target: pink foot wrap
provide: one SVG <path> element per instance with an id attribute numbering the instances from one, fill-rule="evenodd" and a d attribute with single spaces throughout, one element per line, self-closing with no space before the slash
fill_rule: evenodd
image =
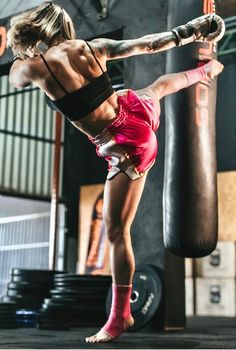
<path id="1" fill-rule="evenodd" d="M 132 286 L 121 286 L 113 285 L 112 290 L 113 294 L 112 295 L 112 302 L 110 314 L 108 320 L 104 326 L 103 329 L 104 330 L 110 335 L 114 338 L 119 336 L 120 335 L 125 331 L 125 327 L 124 324 L 125 320 L 131 316 L 130 303 L 130 299 L 132 288 Z"/>
<path id="2" fill-rule="evenodd" d="M 188 82 L 188 87 L 200 81 L 206 77 L 207 75 L 207 73 L 205 69 L 205 66 L 211 64 L 211 62 L 208 63 L 203 65 L 197 68 L 190 70 L 184 72 L 187 78 Z"/>

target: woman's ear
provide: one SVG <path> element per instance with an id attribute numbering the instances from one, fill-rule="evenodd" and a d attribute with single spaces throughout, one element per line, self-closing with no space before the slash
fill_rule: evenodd
<path id="1" fill-rule="evenodd" d="M 39 51 L 40 53 L 40 51 L 44 52 L 44 51 L 48 50 L 48 47 L 45 43 L 41 42 L 37 45 L 37 47 Z"/>

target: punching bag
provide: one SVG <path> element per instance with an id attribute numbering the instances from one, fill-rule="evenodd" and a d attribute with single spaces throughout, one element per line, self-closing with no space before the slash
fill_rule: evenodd
<path id="1" fill-rule="evenodd" d="M 216 177 L 217 173 L 216 160 L 215 125 L 216 93 L 216 77 L 211 83 L 210 88 L 201 82 L 170 96 L 165 99 L 166 130 L 165 139 L 165 164 L 163 202 L 164 243 L 166 248 L 175 255 L 186 257 L 200 257 L 210 254 L 215 248 L 217 241 L 218 218 L 217 209 L 217 188 Z M 206 43 L 193 43 L 182 47 L 169 50 L 167 54 L 167 63 L 166 67 L 167 73 L 176 73 L 197 67 L 201 61 L 207 61 L 212 58 L 216 58 L 216 44 Z M 168 30 L 185 23 L 192 19 L 205 14 L 214 12 L 214 4 L 212 0 L 189 0 L 183 1 L 169 0 Z"/>

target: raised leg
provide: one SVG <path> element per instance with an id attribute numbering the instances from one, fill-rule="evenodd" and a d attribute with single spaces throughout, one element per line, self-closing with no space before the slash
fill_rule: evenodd
<path id="1" fill-rule="evenodd" d="M 151 84 L 143 89 L 135 91 L 140 95 L 150 96 L 156 104 L 157 111 L 159 107 L 159 100 L 166 96 L 177 92 L 182 89 L 186 88 L 200 81 L 202 81 L 205 85 L 209 85 L 212 79 L 216 76 L 221 73 L 224 67 L 219 61 L 214 59 L 196 68 L 176 73 L 166 74 L 162 75 Z"/>
<path id="2" fill-rule="evenodd" d="M 120 308 L 122 302 L 126 309 L 124 314 L 122 310 L 116 311 L 112 310 L 111 314 L 105 326 L 95 335 L 86 339 L 87 342 L 106 342 L 111 341 L 114 337 L 109 330 L 114 330 L 115 337 L 117 337 L 133 324 L 133 319 L 130 312 L 130 307 L 125 299 L 125 294 L 127 295 L 126 299 L 128 298 L 135 268 L 135 264 L 130 234 L 130 228 L 136 213 L 143 190 L 146 178 L 146 175 L 134 181 L 130 180 L 124 173 L 120 173 L 111 180 L 106 181 L 104 193 L 104 217 L 110 248 L 111 267 L 113 283 L 113 293 L 114 291 L 114 286 L 117 287 L 115 293 L 115 302 Z"/>

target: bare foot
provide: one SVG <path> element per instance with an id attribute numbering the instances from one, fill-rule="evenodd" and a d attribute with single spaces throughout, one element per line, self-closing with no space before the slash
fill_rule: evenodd
<path id="1" fill-rule="evenodd" d="M 114 337 L 112 336 L 106 331 L 102 328 L 99 332 L 94 335 L 90 337 L 85 338 L 85 341 L 89 343 L 102 343 L 109 342 L 121 335 L 124 332 L 134 324 L 134 320 L 132 316 L 131 316 L 125 320 L 124 325 L 124 329 L 118 336 Z"/>
<path id="2" fill-rule="evenodd" d="M 90 337 L 85 338 L 85 341 L 89 343 L 94 343 L 105 342 L 109 342 L 113 340 L 114 339 L 110 334 L 105 331 L 106 330 L 101 329 L 99 332 L 94 335 Z"/>

